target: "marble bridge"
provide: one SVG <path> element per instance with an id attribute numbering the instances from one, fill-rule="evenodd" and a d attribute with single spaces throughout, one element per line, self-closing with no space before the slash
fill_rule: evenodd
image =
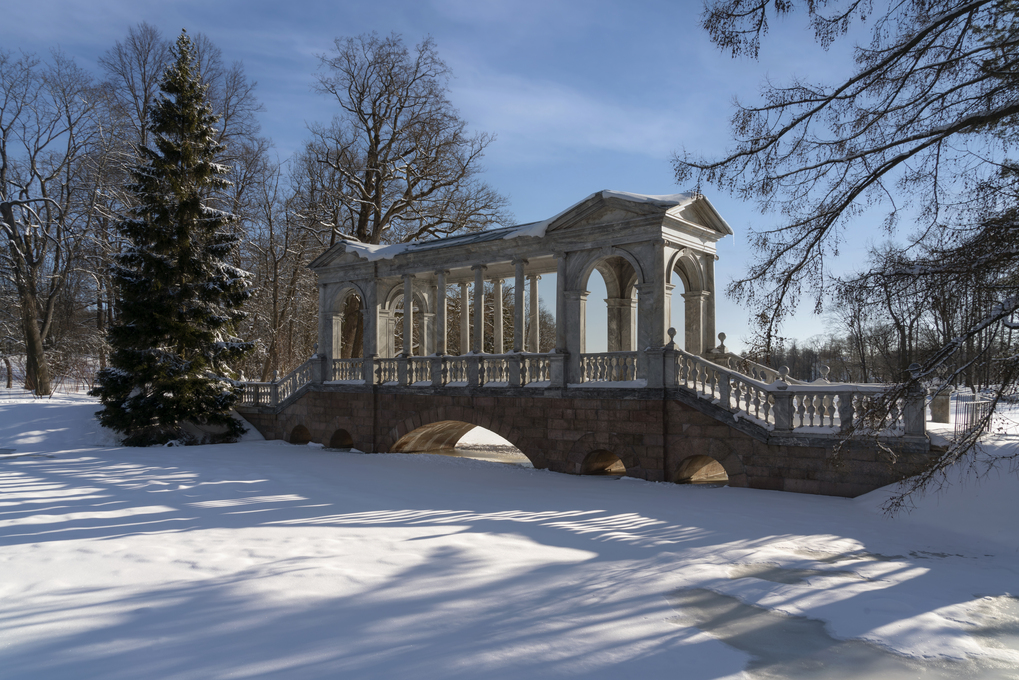
<path id="1" fill-rule="evenodd" d="M 849 440 L 834 465 L 832 453 L 851 425 L 859 426 L 888 385 L 831 383 L 825 377 L 806 383 L 728 352 L 715 331 L 715 243 L 733 232 L 703 195 L 646 196 L 602 190 L 547 221 L 419 243 L 377 246 L 343 239 L 310 264 L 319 279 L 319 353 L 279 381 L 245 383 L 239 411 L 267 438 L 378 452 L 415 452 L 450 447 L 475 425 L 492 430 L 510 441 L 539 468 L 578 475 L 613 469 L 647 480 L 680 482 L 722 475 L 734 486 L 847 496 L 859 495 L 914 473 L 930 456 L 922 391 L 899 399 L 882 423 L 866 422 L 874 436 Z M 607 352 L 588 353 L 585 345 L 588 280 L 596 269 L 606 282 Z M 556 274 L 555 337 L 539 338 L 538 278 Z M 674 297 L 673 272 L 681 280 L 684 330 L 680 345 L 669 325 Z M 502 286 L 512 279 L 512 297 Z"/>

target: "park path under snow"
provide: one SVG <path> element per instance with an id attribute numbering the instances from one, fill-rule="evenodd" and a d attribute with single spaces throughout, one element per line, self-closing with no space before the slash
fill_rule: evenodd
<path id="1" fill-rule="evenodd" d="M 28 455 L 0 460 L 0 676 L 7 680 L 203 678 L 586 678 L 891 677 L 881 662 L 928 670 L 926 677 L 1019 677 L 1019 503 L 1014 476 L 991 477 L 924 500 L 911 515 L 888 519 L 877 510 L 887 490 L 853 500 L 745 489 L 696 487 L 569 475 L 442 456 L 340 453 L 248 437 L 239 444 L 180 448 L 115 448 L 93 420 L 96 402 L 73 394 L 42 401 L 0 392 L 0 445 Z M 805 622 L 815 628 L 798 641 L 795 626 Z M 768 628 L 782 631 L 794 627 L 766 645 Z"/>

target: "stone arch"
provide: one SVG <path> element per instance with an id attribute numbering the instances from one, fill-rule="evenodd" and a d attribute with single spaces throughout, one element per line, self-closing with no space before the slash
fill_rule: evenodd
<path id="1" fill-rule="evenodd" d="M 329 440 L 328 449 L 349 450 L 354 447 L 352 435 L 345 429 L 341 428 L 335 430 Z"/>
<path id="2" fill-rule="evenodd" d="M 287 441 L 292 444 L 306 444 L 310 442 L 312 438 L 309 429 L 302 424 L 296 424 L 291 430 L 287 438 Z"/>
<path id="3" fill-rule="evenodd" d="M 582 303 L 583 327 L 586 335 L 590 327 L 587 323 L 589 306 L 595 305 L 596 314 L 600 316 L 604 308 L 605 345 L 606 351 L 633 351 L 636 347 L 638 317 L 633 296 L 636 286 L 642 280 L 638 262 L 622 249 L 612 248 L 593 252 L 581 269 L 577 283 L 582 291 L 587 291 L 592 276 L 597 269 L 605 284 L 605 299 L 585 299 Z M 586 337 L 581 346 L 582 353 L 588 351 Z"/>
<path id="4" fill-rule="evenodd" d="M 605 279 L 607 290 L 610 296 L 623 296 L 628 286 L 643 283 L 645 278 L 639 261 L 631 253 L 621 248 L 613 247 L 584 253 L 587 257 L 583 263 L 578 266 L 574 281 L 570 281 L 568 289 L 586 289 L 590 277 L 594 270 L 598 269 Z M 604 270 L 608 269 L 605 264 L 614 261 L 627 263 L 630 268 L 618 268 L 620 272 L 624 272 L 623 276 L 612 273 L 611 278 L 616 281 L 615 290 L 609 288 L 609 279 Z"/>
<path id="5" fill-rule="evenodd" d="M 505 422 L 497 416 L 468 407 L 456 406 L 440 406 L 417 412 L 396 424 L 387 433 L 379 448 L 380 451 L 397 452 L 394 447 L 408 435 L 422 428 L 441 423 L 458 422 L 463 424 L 462 430 L 453 443 L 475 426 L 484 428 L 496 433 L 510 442 L 526 456 L 537 469 L 546 467 L 543 456 L 531 446 L 528 438 L 518 429 Z M 457 434 L 454 428 L 450 427 L 443 432 L 436 430 L 431 433 L 436 439 L 443 438 L 448 440 Z M 401 447 L 405 449 L 411 444 L 405 443 Z"/>
<path id="6" fill-rule="evenodd" d="M 626 469 L 620 458 L 610 451 L 603 449 L 598 449 L 589 453 L 582 462 L 579 475 L 626 475 Z"/>
<path id="7" fill-rule="evenodd" d="M 669 274 L 676 272 L 680 277 L 683 283 L 686 293 L 702 291 L 706 289 L 703 272 L 696 256 L 685 249 L 683 249 L 674 254 L 670 262 L 668 270 Z"/>
<path id="8" fill-rule="evenodd" d="M 728 482 L 728 475 L 722 465 L 712 457 L 705 455 L 691 455 L 682 460 L 674 473 L 672 481 L 676 483 L 717 482 Z"/>
<path id="9" fill-rule="evenodd" d="M 678 482 L 691 468 L 701 465 L 705 459 L 712 460 L 718 463 L 724 471 L 728 479 L 729 486 L 740 487 L 747 487 L 747 476 L 743 462 L 734 450 L 728 445 L 729 440 L 724 441 L 715 439 L 709 442 L 705 450 L 690 453 L 677 460 L 669 473 L 668 481 Z"/>
<path id="10" fill-rule="evenodd" d="M 363 307 L 366 295 L 359 283 L 351 281 L 347 281 L 336 286 L 330 292 L 327 307 L 328 310 L 334 312 L 340 311 L 350 295 L 355 295 L 360 298 Z"/>
<path id="11" fill-rule="evenodd" d="M 577 439 L 573 444 L 566 458 L 566 467 L 563 471 L 573 474 L 582 474 L 583 467 L 590 454 L 599 451 L 609 452 L 619 459 L 625 467 L 627 476 L 646 478 L 647 474 L 640 464 L 640 459 L 633 447 L 626 443 L 622 436 L 616 433 L 604 432 L 588 432 Z"/>

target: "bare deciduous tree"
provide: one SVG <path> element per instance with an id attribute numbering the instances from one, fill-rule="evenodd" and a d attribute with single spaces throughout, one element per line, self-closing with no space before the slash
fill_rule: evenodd
<path id="1" fill-rule="evenodd" d="M 900 255 L 841 285 L 894 289 L 903 294 L 928 287 L 927 281 L 970 286 L 981 304 L 956 330 L 884 403 L 890 408 L 903 391 L 917 389 L 916 382 L 945 373 L 946 367 L 982 362 L 995 375 L 996 399 L 1015 390 L 1019 354 L 1005 343 L 1019 311 L 1019 168 L 1009 158 L 1016 141 L 1014 131 L 1019 115 L 1019 5 L 1013 0 L 907 0 L 886 4 L 875 14 L 871 3 L 835 0 L 805 5 L 817 41 L 826 48 L 858 22 L 872 21 L 872 41 L 855 47 L 855 70 L 843 81 L 828 85 L 796 81 L 787 86 L 766 85 L 761 104 L 739 105 L 731 123 L 737 144 L 724 159 L 706 160 L 684 155 L 675 157 L 677 178 L 716 184 L 783 216 L 778 226 L 756 232 L 752 239 L 759 256 L 744 278 L 734 283 L 729 292 L 752 305 L 761 323 L 763 345 L 769 346 L 781 321 L 803 292 L 811 294 L 818 309 L 834 280 L 825 269 L 826 258 L 837 253 L 848 225 L 867 208 L 886 207 L 885 228 L 893 232 L 907 207 L 919 217 Z M 777 0 L 713 0 L 702 20 L 714 43 L 736 55 L 757 56 L 770 17 L 796 12 L 796 4 Z M 916 482 L 915 489 L 926 488 L 973 447 L 973 437 L 958 442 Z"/>

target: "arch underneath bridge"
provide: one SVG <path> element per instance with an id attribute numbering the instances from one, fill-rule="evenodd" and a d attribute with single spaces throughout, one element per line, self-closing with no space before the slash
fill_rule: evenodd
<path id="1" fill-rule="evenodd" d="M 445 448 L 454 448 L 456 443 L 473 428 L 480 427 L 495 433 L 507 440 L 532 462 L 535 468 L 546 467 L 542 464 L 543 458 L 528 450 L 520 432 L 490 415 L 469 408 L 457 407 L 442 407 L 420 412 L 401 422 L 390 430 L 387 437 L 392 443 L 387 450 L 394 453 L 405 453 L 420 452 Z"/>

